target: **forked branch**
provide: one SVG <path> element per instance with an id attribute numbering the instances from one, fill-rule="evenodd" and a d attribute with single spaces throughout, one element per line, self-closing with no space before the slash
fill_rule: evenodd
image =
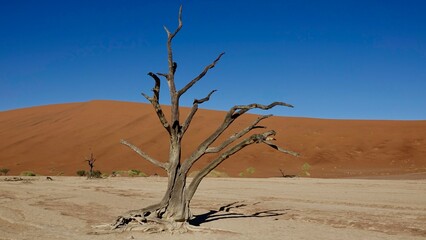
<path id="1" fill-rule="evenodd" d="M 218 90 L 212 90 L 205 98 L 199 99 L 194 99 L 193 105 L 190 112 L 187 117 L 182 127 L 182 134 L 184 134 L 188 128 L 194 116 L 198 109 L 198 105 L 210 100 L 211 95 Z"/>
<path id="2" fill-rule="evenodd" d="M 168 164 L 166 163 L 161 162 L 151 157 L 140 149 L 127 141 L 122 139 L 120 142 L 124 145 L 128 146 L 130 148 L 145 159 L 152 163 L 152 164 L 165 170 L 168 171 Z"/>
<path id="3" fill-rule="evenodd" d="M 168 36 L 168 40 L 171 41 L 176 35 L 180 30 L 181 29 L 183 24 L 182 23 L 182 7 L 181 5 L 179 9 L 178 22 L 178 26 L 174 33 L 171 33 L 165 25 L 164 28 Z"/>

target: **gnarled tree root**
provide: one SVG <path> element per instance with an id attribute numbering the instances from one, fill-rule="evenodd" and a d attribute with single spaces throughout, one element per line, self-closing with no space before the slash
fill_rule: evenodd
<path id="1" fill-rule="evenodd" d="M 106 224 L 94 226 L 93 227 L 95 230 L 94 234 L 106 234 L 115 232 L 136 231 L 140 231 L 148 233 L 158 233 L 163 232 L 176 233 L 199 232 L 211 233 L 212 232 L 218 232 L 235 233 L 233 232 L 218 229 L 206 228 L 201 227 L 192 225 L 187 222 L 178 222 L 170 220 L 166 220 L 156 217 L 151 216 L 150 212 L 146 212 L 134 213 L 137 211 L 132 211 L 125 216 L 119 216 L 113 224 Z"/>

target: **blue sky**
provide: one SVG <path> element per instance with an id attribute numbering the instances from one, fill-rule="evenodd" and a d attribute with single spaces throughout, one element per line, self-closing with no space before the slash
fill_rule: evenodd
<path id="1" fill-rule="evenodd" d="M 164 25 L 174 30 L 177 25 L 178 7 L 183 3 L 183 28 L 174 41 L 174 56 L 179 65 L 176 79 L 179 88 L 195 76 L 222 51 L 227 53 L 210 73 L 182 98 L 182 105 L 190 106 L 194 98 L 202 98 L 212 89 L 220 90 L 202 108 L 226 110 L 235 104 L 264 103 L 283 101 L 296 105 L 294 109 L 278 108 L 272 111 L 275 115 L 341 119 L 382 119 L 425 120 L 426 114 L 426 1 L 373 1 L 250 1 L 203 0 L 171 1 L 10 1 L 0 0 L 0 111 L 49 104 L 86 101 L 99 99 L 146 102 L 139 92 L 151 93 L 152 81 L 146 74 L 150 71 L 164 73 L 167 69 Z M 169 102 L 165 87 L 162 97 L 164 105 Z"/>

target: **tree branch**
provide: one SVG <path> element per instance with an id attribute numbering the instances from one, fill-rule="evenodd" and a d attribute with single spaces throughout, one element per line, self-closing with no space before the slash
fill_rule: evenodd
<path id="1" fill-rule="evenodd" d="M 217 147 L 209 147 L 206 149 L 206 153 L 217 153 L 221 151 L 232 143 L 236 140 L 240 138 L 249 132 L 253 129 L 258 128 L 257 124 L 262 120 L 270 117 L 274 115 L 271 114 L 270 115 L 266 115 L 260 116 L 250 125 L 244 129 L 239 132 L 234 134 L 229 138 L 223 142 Z"/>
<path id="2" fill-rule="evenodd" d="M 209 65 L 205 67 L 203 71 L 196 77 L 183 88 L 180 90 L 179 90 L 178 95 L 179 97 L 182 95 L 189 89 L 197 82 L 204 77 L 209 70 L 209 69 L 214 68 L 214 67 L 216 64 L 225 53 L 223 52 Z"/>
<path id="3" fill-rule="evenodd" d="M 169 85 L 170 89 L 173 93 L 175 92 L 174 79 L 173 80 L 175 69 L 176 71 L 176 66 L 177 66 L 175 62 L 173 62 L 172 46 L 172 41 L 174 37 L 175 37 L 182 27 L 182 7 L 181 5 L 179 9 L 178 22 L 178 26 L 176 30 L 172 33 L 168 30 L 166 26 L 164 26 L 164 28 L 166 32 L 168 37 L 167 42 L 168 56 L 168 60 L 169 72 L 166 76 L 169 82 Z"/>
<path id="4" fill-rule="evenodd" d="M 163 163 L 159 161 L 154 159 L 144 152 L 137 147 L 130 143 L 125 140 L 122 139 L 120 142 L 124 145 L 128 146 L 130 148 L 145 159 L 147 160 L 156 166 L 161 168 L 167 171 L 168 171 L 167 164 L 168 163 Z"/>
<path id="5" fill-rule="evenodd" d="M 174 78 L 174 74 L 178 65 L 173 61 L 172 42 L 173 39 L 182 27 L 182 6 L 180 6 L 178 20 L 178 26 L 176 30 L 172 33 L 165 27 L 164 28 L 166 32 L 168 37 L 167 41 L 168 63 L 168 67 L 169 69 L 168 74 L 161 75 L 166 77 L 169 88 L 170 95 L 171 101 L 171 121 L 172 125 L 170 129 L 170 134 L 177 135 L 179 132 L 180 125 L 179 124 L 179 96 L 177 95 L 175 83 Z"/>
<path id="6" fill-rule="evenodd" d="M 282 106 L 293 107 L 292 105 L 282 102 L 274 102 L 268 105 L 264 105 L 255 103 L 247 105 L 237 105 L 231 108 L 226 115 L 224 120 L 222 124 L 203 142 L 196 149 L 187 160 L 185 160 L 182 166 L 182 171 L 188 171 L 196 161 L 197 161 L 205 154 L 207 149 L 236 119 L 251 109 L 258 108 L 258 109 L 267 110 L 272 108 L 276 106 Z"/>
<path id="7" fill-rule="evenodd" d="M 155 73 L 149 72 L 148 75 L 151 76 L 154 80 L 155 81 L 155 85 L 153 89 L 152 90 L 154 94 L 154 99 L 158 101 L 159 101 L 159 97 L 161 81 L 160 81 L 159 77 L 154 74 Z"/>
<path id="8" fill-rule="evenodd" d="M 218 90 L 212 90 L 205 98 L 199 99 L 194 99 L 193 105 L 191 109 L 191 111 L 188 115 L 182 127 L 182 134 L 184 134 L 188 128 L 194 116 L 198 109 L 198 105 L 207 101 L 209 101 L 212 94 Z"/>
<path id="9" fill-rule="evenodd" d="M 210 173 L 214 169 L 225 160 L 242 149 L 251 144 L 265 141 L 267 137 L 277 134 L 272 130 L 259 134 L 254 134 L 248 138 L 247 138 L 220 155 L 206 166 L 194 177 L 189 186 L 186 192 L 186 200 L 191 200 L 202 179 Z"/>
<path id="10" fill-rule="evenodd" d="M 159 119 L 163 126 L 168 132 L 170 134 L 171 131 L 170 126 L 159 103 L 160 85 L 161 81 L 157 75 L 149 71 L 148 75 L 152 77 L 155 81 L 155 85 L 153 89 L 152 88 L 153 93 L 153 97 L 151 97 L 144 93 L 140 93 L 149 101 L 150 101 Z"/>
<path id="11" fill-rule="evenodd" d="M 193 105 L 194 104 L 201 104 L 207 101 L 209 101 L 212 94 L 218 90 L 212 90 L 205 98 L 199 99 L 194 99 Z"/>
<path id="12" fill-rule="evenodd" d="M 181 29 L 183 24 L 182 23 L 182 4 L 179 9 L 178 22 L 178 26 L 177 28 L 173 34 L 168 30 L 166 26 L 163 26 L 168 36 L 168 37 L 170 40 L 171 41 L 180 30 Z"/>
<path id="13" fill-rule="evenodd" d="M 162 76 L 166 78 L 167 81 L 168 79 L 168 74 L 162 73 L 157 72 L 156 74 L 160 76 Z"/>
<path id="14" fill-rule="evenodd" d="M 300 154 L 296 152 L 284 149 L 275 144 L 271 142 L 266 139 L 266 140 L 262 142 L 269 146 L 279 151 L 296 157 L 300 156 Z"/>
<path id="15" fill-rule="evenodd" d="M 248 111 L 255 108 L 258 109 L 264 110 L 268 110 L 276 106 L 283 106 L 292 108 L 294 107 L 293 105 L 282 102 L 274 102 L 268 105 L 264 105 L 255 103 L 247 105 L 237 105 L 232 108 L 231 109 L 229 112 L 232 112 L 232 116 L 234 117 L 238 117 Z"/>

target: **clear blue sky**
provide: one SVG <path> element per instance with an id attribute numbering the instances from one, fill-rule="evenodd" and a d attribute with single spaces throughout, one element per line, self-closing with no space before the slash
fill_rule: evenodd
<path id="1" fill-rule="evenodd" d="M 401 0 L 363 1 L 283 1 L 274 0 L 252 1 L 248 0 L 128 1 L 19 1 L 0 0 L 0 111 L 40 105 L 101 99 L 146 102 L 139 92 L 151 93 L 152 81 L 146 74 L 150 71 L 164 73 L 167 69 L 164 25 L 175 30 L 179 5 L 183 3 L 183 29 L 174 41 L 175 59 L 178 63 L 177 85 L 181 87 L 195 76 L 222 51 L 227 52 L 214 69 L 182 99 L 182 105 L 190 105 L 194 98 L 202 98 L 212 89 L 219 90 L 203 108 L 226 110 L 235 104 L 262 103 L 284 101 L 296 105 L 294 109 L 281 108 L 272 111 L 275 115 L 346 119 L 426 119 L 426 1 Z M 166 95 L 162 95 L 163 104 L 169 102 Z"/>

